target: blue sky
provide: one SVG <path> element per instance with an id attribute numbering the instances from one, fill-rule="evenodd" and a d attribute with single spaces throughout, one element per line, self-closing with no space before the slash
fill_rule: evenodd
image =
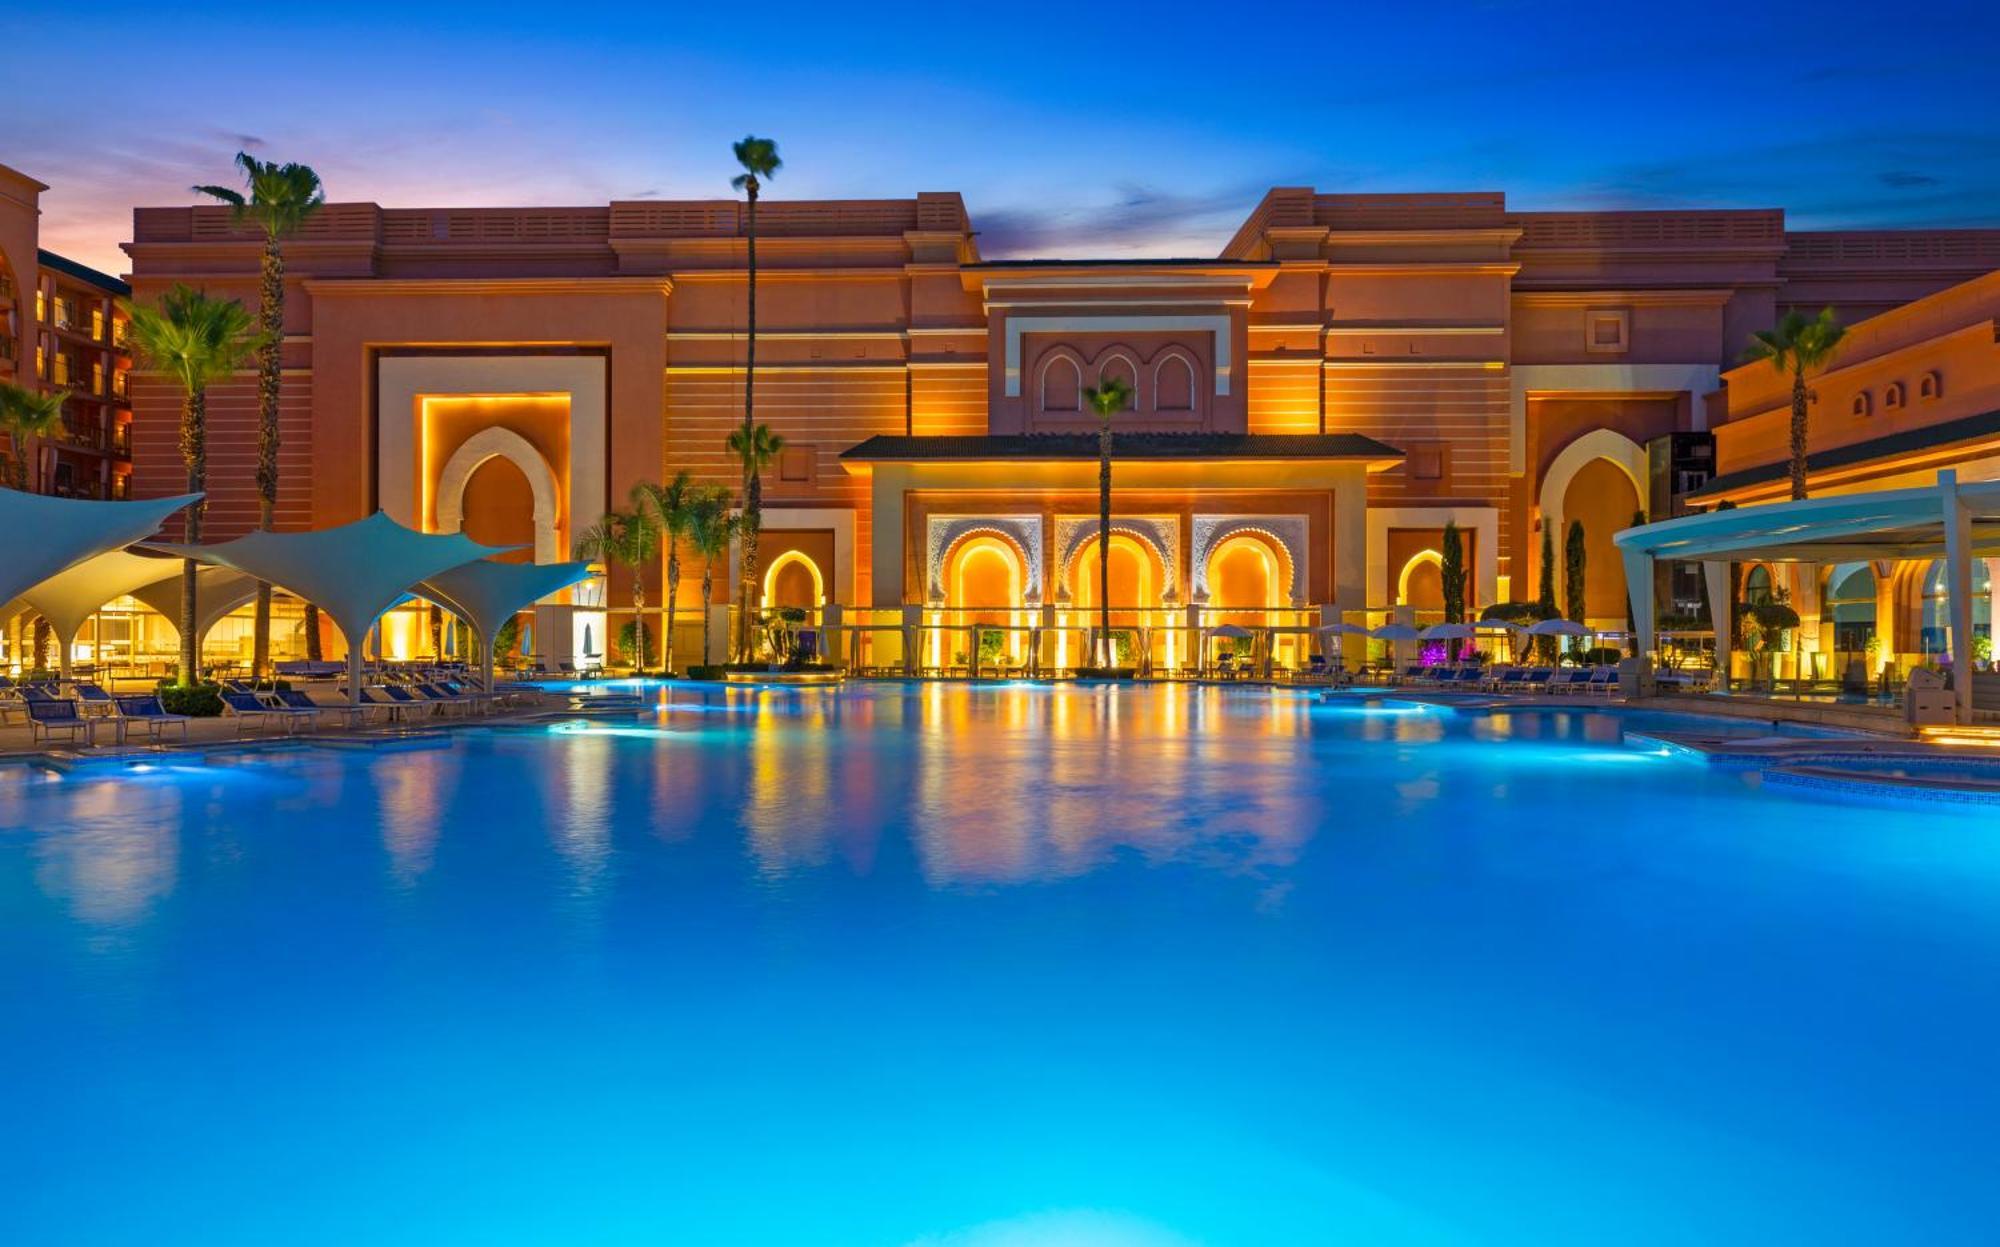
<path id="1" fill-rule="evenodd" d="M 402 206 L 599 203 L 618 197 L 728 195 L 729 143 L 748 131 L 777 138 L 787 165 L 769 192 L 776 197 L 903 196 L 922 190 L 961 190 L 989 255 L 1212 254 L 1271 184 L 1338 190 L 1504 190 L 1515 207 L 1785 206 L 1794 228 L 2000 224 L 2000 123 L 1994 110 L 2000 5 L 1660 5 L 1488 2 L 1459 5 L 1215 4 L 993 5 L 956 24 L 952 5 L 624 4 L 429 6 L 349 0 L 337 5 L 45 5 L 12 25 L 57 49 L 38 88 L 0 96 L 0 160 L 45 180 L 44 245 L 118 272 L 132 205 L 190 203 L 189 183 L 229 179 L 235 150 L 314 164 L 334 198 Z M 64 67 L 94 62 L 141 71 L 113 82 Z"/>

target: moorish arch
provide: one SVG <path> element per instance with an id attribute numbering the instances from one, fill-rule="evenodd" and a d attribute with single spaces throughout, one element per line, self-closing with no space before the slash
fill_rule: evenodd
<path id="1" fill-rule="evenodd" d="M 532 497 L 533 546 L 535 563 L 561 562 L 564 557 L 559 529 L 560 515 L 559 490 L 554 470 L 537 449 L 521 434 L 496 425 L 477 432 L 457 448 L 440 471 L 435 490 L 436 531 L 447 534 L 459 532 L 464 524 L 466 490 L 481 467 L 497 457 L 509 461 L 526 478 Z"/>
<path id="2" fill-rule="evenodd" d="M 1239 537 L 1250 537 L 1268 546 L 1278 567 L 1281 600 L 1273 605 L 1302 605 L 1309 593 L 1305 581 L 1308 522 L 1303 515 L 1222 516 L 1200 515 L 1193 518 L 1193 556 L 1190 567 L 1191 597 L 1196 603 L 1208 601 L 1212 596 L 1211 575 L 1216 551 Z"/>
<path id="3" fill-rule="evenodd" d="M 1144 621 L 1136 612 L 1155 610 L 1165 605 L 1165 585 L 1169 582 L 1168 568 L 1157 546 L 1138 533 L 1114 526 L 1109 543 L 1108 569 L 1112 627 L 1139 627 Z M 1099 604 L 1099 536 L 1093 531 L 1071 557 L 1063 584 L 1071 607 L 1081 611 L 1095 610 Z"/>
<path id="4" fill-rule="evenodd" d="M 952 595 L 949 572 L 959 549 L 975 538 L 989 538 L 1003 545 L 1011 554 L 1018 569 L 1020 604 L 1031 608 L 1043 602 L 1043 572 L 1041 559 L 1043 524 L 1040 515 L 1015 516 L 931 516 L 927 522 L 924 583 L 926 603 L 946 604 Z"/>
<path id="5" fill-rule="evenodd" d="M 1400 606 L 1409 606 L 1424 609 L 1441 609 L 1443 605 L 1442 580 L 1442 557 L 1439 551 L 1426 548 L 1412 556 L 1398 572 L 1396 604 Z"/>
<path id="6" fill-rule="evenodd" d="M 1027 580 L 1027 560 L 1024 553 L 1010 536 L 996 530 L 974 530 L 957 539 L 946 554 L 944 578 L 946 605 L 964 613 L 957 622 L 1006 626 L 1020 623 L 1018 613 L 1025 608 L 1025 587 Z"/>
<path id="7" fill-rule="evenodd" d="M 1600 428 L 1590 431 L 1566 445 L 1544 472 L 1537 500 L 1540 513 L 1546 523 L 1552 520 L 1566 526 L 1563 502 L 1576 476 L 1594 460 L 1606 460 L 1620 469 L 1629 482 L 1636 498 L 1643 500 L 1647 495 L 1649 468 L 1645 448 L 1616 430 Z"/>
<path id="8" fill-rule="evenodd" d="M 762 601 L 769 608 L 798 607 L 813 611 L 824 607 L 827 601 L 825 576 L 814 560 L 802 551 L 794 549 L 782 552 L 766 567 L 763 578 Z"/>
<path id="9" fill-rule="evenodd" d="M 1181 587 L 1177 573 L 1181 544 L 1179 518 L 1171 516 L 1113 516 L 1110 527 L 1114 540 L 1121 535 L 1142 551 L 1157 575 L 1159 605 L 1173 605 L 1181 601 Z M 1097 517 L 1063 516 L 1056 520 L 1056 554 L 1053 579 L 1060 590 L 1073 596 L 1076 566 L 1087 550 L 1094 548 L 1100 530 Z"/>

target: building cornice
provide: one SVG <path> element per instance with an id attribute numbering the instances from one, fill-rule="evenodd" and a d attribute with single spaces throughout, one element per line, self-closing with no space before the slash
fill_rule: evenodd
<path id="1" fill-rule="evenodd" d="M 499 294 L 532 295 L 616 294 L 670 294 L 675 281 L 667 276 L 625 277 L 443 278 L 323 278 L 306 280 L 304 287 L 318 299 L 353 296 L 366 297 L 377 295 L 476 295 Z"/>

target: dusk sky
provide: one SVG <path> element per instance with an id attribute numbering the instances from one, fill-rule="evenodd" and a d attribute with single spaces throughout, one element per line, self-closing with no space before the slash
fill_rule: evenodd
<path id="1" fill-rule="evenodd" d="M 1212 255 L 1268 186 L 1311 185 L 1325 191 L 1504 190 L 1515 208 L 1784 206 L 1794 228 L 2000 225 L 2000 129 L 1992 105 L 2000 23 L 1991 4 L 1813 5 L 1678 6 L 1489 3 L 1432 6 L 1083 4 L 959 9 L 956 5 L 622 4 L 450 7 L 351 1 L 335 6 L 41 5 L 9 26 L 50 51 L 41 85 L 0 98 L 0 160 L 45 181 L 43 245 L 119 274 L 133 205 L 189 204 L 191 182 L 233 181 L 236 150 L 315 165 L 333 198 L 405 207 L 594 204 L 626 197 L 704 198 L 729 195 L 730 142 L 748 131 L 778 139 L 785 163 L 772 198 L 889 197 L 943 189 L 964 193 L 987 255 Z"/>

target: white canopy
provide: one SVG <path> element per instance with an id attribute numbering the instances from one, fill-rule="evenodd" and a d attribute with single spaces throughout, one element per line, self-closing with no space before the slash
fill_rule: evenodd
<path id="1" fill-rule="evenodd" d="M 173 560 L 112 550 L 85 559 L 35 585 L 22 596 L 27 605 L 47 619 L 54 632 L 64 676 L 69 674 L 72 646 L 84 623 L 109 600 L 134 592 L 165 577 L 180 575 L 180 564 Z"/>
<path id="2" fill-rule="evenodd" d="M 1439 623 L 1425 628 L 1418 636 L 1423 640 L 1471 640 L 1475 634 L 1473 626 L 1462 623 Z"/>
<path id="3" fill-rule="evenodd" d="M 1369 630 L 1364 626 L 1343 622 L 1330 622 L 1319 626 L 1314 630 L 1320 633 L 1336 635 L 1358 635 L 1365 636 L 1369 635 Z"/>
<path id="4" fill-rule="evenodd" d="M 1539 636 L 1583 637 L 1589 632 L 1582 624 L 1570 620 L 1558 618 L 1538 621 L 1525 629 L 1528 635 Z"/>
<path id="5" fill-rule="evenodd" d="M 411 529 L 381 512 L 338 527 L 305 532 L 254 532 L 232 541 L 208 546 L 155 545 L 150 548 L 236 570 L 283 587 L 328 613 L 341 630 L 348 647 L 350 695 L 358 697 L 363 642 L 379 617 L 416 584 L 442 572 L 504 550 L 481 544 L 462 534 L 428 534 Z"/>
<path id="6" fill-rule="evenodd" d="M 122 548 L 155 533 L 169 516 L 201 496 L 187 495 L 136 502 L 91 501 L 57 498 L 0 488 L 0 533 L 7 537 L 0 545 L 0 602 L 8 602 L 89 557 Z"/>
<path id="7" fill-rule="evenodd" d="M 227 614 L 255 600 L 257 579 L 225 567 L 200 567 L 197 573 L 197 608 L 195 633 L 197 646 L 213 626 Z M 132 591 L 134 597 L 161 615 L 178 630 L 180 623 L 182 581 L 178 564 L 168 564 L 174 568 L 173 574 Z"/>
<path id="8" fill-rule="evenodd" d="M 2000 480 L 1960 483 L 1955 470 L 1942 470 L 1931 486 L 1837 494 L 1819 498 L 1713 511 L 1629 528 L 1613 536 L 1622 556 L 1642 654 L 1654 648 L 1653 563 L 1660 559 L 1704 562 L 1720 668 L 1726 672 L 1733 605 L 1729 600 L 1727 564 L 1747 562 L 1839 563 L 1878 560 L 1944 559 L 1946 565 L 1953 671 L 1967 674 L 1972 670 L 1971 558 L 2000 556 Z M 1962 677 L 1954 681 L 1960 723 L 1972 721 L 1971 679 Z"/>
<path id="9" fill-rule="evenodd" d="M 516 612 L 554 593 L 589 578 L 591 565 L 581 562 L 542 564 L 504 563 L 479 559 L 439 573 L 418 584 L 418 591 L 437 600 L 474 627 L 482 641 L 484 682 L 490 692 L 493 683 L 494 643 L 499 631 Z"/>
<path id="10" fill-rule="evenodd" d="M 1369 635 L 1378 640 L 1403 641 L 1418 640 L 1421 634 L 1415 627 L 1407 624 L 1390 622 L 1375 628 Z"/>
<path id="11" fill-rule="evenodd" d="M 1254 635 L 1250 630 L 1241 626 L 1232 624 L 1223 624 L 1210 629 L 1210 635 L 1217 637 L 1235 639 L 1248 639 Z"/>

